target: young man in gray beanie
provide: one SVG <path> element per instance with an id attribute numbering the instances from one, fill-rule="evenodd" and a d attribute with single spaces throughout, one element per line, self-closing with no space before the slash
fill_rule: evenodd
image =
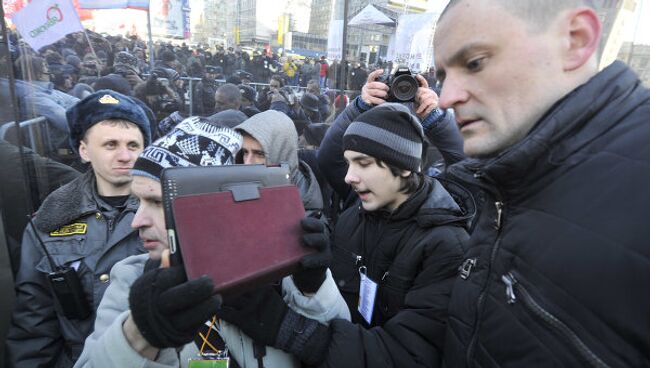
<path id="1" fill-rule="evenodd" d="M 331 238 L 333 253 L 332 274 L 352 313 L 352 322 L 335 320 L 326 326 L 301 316 L 282 306 L 282 301 L 271 294 L 225 305 L 220 317 L 238 326 L 250 336 L 294 354 L 307 364 L 331 367 L 398 367 L 436 366 L 440 363 L 446 325 L 447 309 L 452 281 L 462 260 L 462 245 L 468 237 L 466 227 L 471 216 L 471 203 L 457 203 L 456 199 L 469 193 L 450 193 L 438 180 L 421 175 L 424 135 L 422 123 L 403 105 L 385 103 L 357 116 L 340 136 L 335 136 L 340 129 L 328 132 L 323 145 L 336 138 L 341 144 L 337 149 L 348 164 L 345 180 L 356 199 L 355 203 L 340 215 Z M 444 114 L 436 109 L 437 96 L 423 85 L 416 98 L 416 112 L 436 124 Z M 275 326 L 274 332 L 268 332 L 269 326 Z M 266 326 L 267 331 L 258 327 Z"/>
<path id="2" fill-rule="evenodd" d="M 191 117 L 181 122 L 171 131 L 142 152 L 133 169 L 132 191 L 140 200 L 140 205 L 131 225 L 138 230 L 148 254 L 130 257 L 118 263 L 110 272 L 114 282 L 108 289 L 99 307 L 94 332 L 87 339 L 77 367 L 186 367 L 190 358 L 198 358 L 199 348 L 191 342 L 197 338 L 202 327 L 204 336 L 210 329 L 204 325 L 219 311 L 220 300 L 213 294 L 213 282 L 207 277 L 186 281 L 184 268 L 176 266 L 168 267 L 168 243 L 162 206 L 161 174 L 163 169 L 173 167 L 224 165 L 232 164 L 242 142 L 241 135 L 228 128 L 215 126 L 203 118 Z M 333 318 L 349 318 L 349 312 L 329 273 L 319 291 L 311 295 L 303 295 L 293 283 L 298 274 L 282 280 L 283 298 L 298 312 L 324 323 Z M 220 321 L 211 335 L 222 337 L 231 356 L 231 366 L 251 367 L 260 364 L 267 367 L 299 367 L 298 359 L 277 349 L 255 348 L 252 340 L 236 327 Z M 307 246 L 325 246 L 324 234 L 308 229 L 303 220 L 304 241 Z M 309 274 L 306 261 L 322 259 L 323 250 L 312 257 L 305 257 L 302 277 Z M 219 341 L 207 339 L 214 348 Z M 266 354 L 256 354 L 264 350 Z"/>
<path id="3" fill-rule="evenodd" d="M 70 367 L 79 356 L 85 339 L 92 331 L 97 306 L 110 282 L 109 271 L 115 263 L 129 256 L 145 252 L 141 242 L 130 224 L 138 205 L 137 199 L 130 195 L 131 170 L 138 155 L 150 141 L 150 117 L 145 106 L 139 101 L 110 90 L 101 90 L 81 100 L 67 111 L 71 147 L 78 152 L 82 160 L 90 164 L 90 169 L 83 175 L 50 194 L 44 201 L 33 219 L 33 225 L 28 225 L 23 238 L 20 268 L 16 277 L 16 306 L 7 340 L 9 362 L 16 367 L 54 366 Z M 81 286 L 76 299 L 69 295 L 71 289 L 58 293 L 50 274 L 60 267 L 65 267 L 79 278 Z M 72 310 L 69 304 L 75 299 L 87 309 Z"/>

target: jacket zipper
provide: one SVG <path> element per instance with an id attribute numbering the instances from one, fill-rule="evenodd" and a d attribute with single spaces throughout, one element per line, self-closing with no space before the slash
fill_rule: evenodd
<path id="1" fill-rule="evenodd" d="M 514 304 L 520 299 L 527 310 L 531 312 L 547 326 L 551 328 L 553 331 L 566 339 L 584 361 L 591 367 L 605 368 L 609 367 L 606 363 L 601 360 L 565 323 L 539 305 L 524 286 L 518 282 L 512 272 L 510 272 L 500 277 L 506 287 L 506 298 L 508 304 Z M 515 290 L 519 295 L 518 300 Z"/>
<path id="2" fill-rule="evenodd" d="M 497 237 L 490 256 L 487 273 L 487 278 L 485 286 L 481 292 L 477 301 L 476 319 L 471 339 L 467 349 L 466 358 L 466 363 L 468 367 L 472 366 L 471 362 L 475 347 L 477 342 L 480 323 L 482 315 L 482 309 L 488 289 L 489 283 L 489 279 L 491 272 L 491 268 L 496 258 L 497 252 L 500 247 L 501 237 L 501 228 L 503 224 L 504 203 L 498 199 L 495 203 L 496 212 L 495 229 L 497 232 Z"/>

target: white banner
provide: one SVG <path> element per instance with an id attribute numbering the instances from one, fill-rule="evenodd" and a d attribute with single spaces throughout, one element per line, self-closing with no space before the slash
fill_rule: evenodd
<path id="1" fill-rule="evenodd" d="M 374 5 L 369 4 L 355 16 L 351 19 L 348 25 L 355 25 L 378 24 L 394 24 L 395 22 L 386 15 L 373 6 Z"/>
<path id="2" fill-rule="evenodd" d="M 82 9 L 113 9 L 134 8 L 147 9 L 149 6 L 149 0 L 79 0 L 79 7 Z"/>
<path id="3" fill-rule="evenodd" d="M 327 53 L 327 59 L 332 60 L 342 60 L 342 54 L 343 20 L 331 20 L 329 28 L 328 40 Z"/>
<path id="4" fill-rule="evenodd" d="M 439 14 L 435 13 L 426 13 L 422 14 L 410 14 L 400 16 L 396 32 L 393 55 L 394 62 L 408 66 L 412 72 L 420 72 L 427 69 L 432 59 L 433 51 L 433 36 L 435 27 Z"/>
<path id="5" fill-rule="evenodd" d="M 168 37 L 184 38 L 184 14 L 181 0 L 151 0 L 150 7 L 152 34 L 159 36 Z"/>
<path id="6" fill-rule="evenodd" d="M 12 21 L 16 26 L 24 41 L 28 43 L 34 50 L 38 50 L 61 39 L 67 34 L 84 30 L 71 0 L 41 0 L 39 1 L 33 1 L 14 14 Z"/>

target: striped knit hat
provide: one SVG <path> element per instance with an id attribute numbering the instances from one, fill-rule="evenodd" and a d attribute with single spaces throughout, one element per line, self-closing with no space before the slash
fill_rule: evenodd
<path id="1" fill-rule="evenodd" d="M 350 150 L 366 154 L 386 163 L 401 169 L 416 172 L 421 172 L 421 165 L 422 149 L 424 137 L 422 127 L 416 117 L 403 105 L 395 103 L 384 103 L 360 115 L 350 124 L 343 136 L 343 150 Z"/>

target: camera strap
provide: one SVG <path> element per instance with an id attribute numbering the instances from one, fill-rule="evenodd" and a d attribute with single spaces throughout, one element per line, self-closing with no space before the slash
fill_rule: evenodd
<path id="1" fill-rule="evenodd" d="M 31 216 L 28 215 L 28 221 L 34 232 L 34 234 L 47 257 L 49 263 L 52 270 L 53 271 L 60 271 L 63 269 L 61 266 L 57 265 L 53 258 L 51 256 L 38 233 L 38 231 L 32 221 Z"/>

